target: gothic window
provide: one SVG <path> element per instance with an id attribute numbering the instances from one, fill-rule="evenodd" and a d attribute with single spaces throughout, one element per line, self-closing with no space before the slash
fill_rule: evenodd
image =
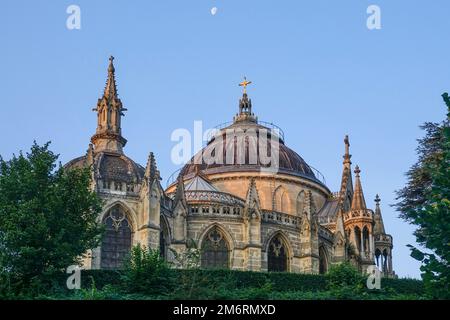
<path id="1" fill-rule="evenodd" d="M 230 208 L 228 207 L 223 207 L 223 213 L 226 214 L 230 214 Z"/>
<path id="2" fill-rule="evenodd" d="M 287 271 L 288 267 L 287 249 L 284 242 L 281 237 L 277 234 L 270 242 L 268 248 L 268 271 L 273 271 L 282 272 Z"/>
<path id="3" fill-rule="evenodd" d="M 384 249 L 382 254 L 383 256 L 383 260 L 382 271 L 386 273 L 387 271 L 388 273 L 388 260 L 387 262 L 388 256 L 387 251 L 388 250 Z"/>
<path id="4" fill-rule="evenodd" d="M 363 251 L 365 252 L 369 252 L 370 246 L 370 242 L 369 231 L 367 227 L 365 226 L 363 229 L 363 234 L 362 232 L 363 240 Z"/>
<path id="5" fill-rule="evenodd" d="M 380 266 L 380 261 L 381 251 L 378 249 L 376 249 L 375 254 L 376 260 L 376 264 L 379 268 Z"/>
<path id="6" fill-rule="evenodd" d="M 160 238 L 160 242 L 159 249 L 161 257 L 164 257 L 162 258 L 167 259 L 168 248 L 169 242 L 168 228 L 166 223 L 163 217 L 160 218 L 161 223 Z"/>
<path id="7" fill-rule="evenodd" d="M 209 213 L 209 207 L 202 207 L 202 213 Z"/>
<path id="8" fill-rule="evenodd" d="M 229 266 L 229 249 L 228 244 L 224 237 L 223 233 L 216 227 L 215 227 L 207 233 L 203 242 L 201 250 L 201 266 L 204 268 L 214 268 L 227 269 Z"/>
<path id="9" fill-rule="evenodd" d="M 319 273 L 321 274 L 325 274 L 328 270 L 328 265 L 327 256 L 325 248 L 321 247 L 319 249 Z"/>
<path id="10" fill-rule="evenodd" d="M 131 227 L 125 213 L 121 207 L 117 206 L 111 209 L 104 219 L 103 224 L 104 222 L 106 228 L 101 245 L 101 268 L 108 269 L 117 269 L 121 267 L 125 258 L 130 252 L 132 240 L 132 234 Z"/>

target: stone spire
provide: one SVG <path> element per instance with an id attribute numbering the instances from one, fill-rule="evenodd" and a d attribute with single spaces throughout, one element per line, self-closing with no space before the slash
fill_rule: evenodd
<path id="1" fill-rule="evenodd" d="M 241 99 L 239 101 L 239 112 L 234 118 L 234 122 L 248 121 L 251 122 L 257 122 L 257 118 L 252 112 L 252 104 L 251 99 L 248 98 L 246 87 L 253 82 L 249 81 L 246 81 L 248 80 L 244 76 L 244 81 L 238 85 L 243 87 L 243 95 Z"/>
<path id="2" fill-rule="evenodd" d="M 350 209 L 350 202 L 347 200 L 350 199 L 353 194 L 353 188 L 351 168 L 351 156 L 349 152 L 350 143 L 349 142 L 349 138 L 347 134 L 344 139 L 345 149 L 345 153 L 343 157 L 344 159 L 343 166 L 343 170 L 340 189 L 339 194 L 340 203 L 343 207 L 343 210 L 346 211 Z"/>
<path id="3" fill-rule="evenodd" d="M 184 181 L 182 175 L 179 175 L 177 179 L 177 183 L 174 200 L 173 202 L 174 206 L 174 208 L 179 204 L 177 203 L 181 203 L 184 208 L 187 208 L 187 205 L 185 195 L 185 190 Z"/>
<path id="4" fill-rule="evenodd" d="M 349 152 L 350 143 L 349 142 L 349 137 L 347 134 L 344 139 L 345 147 L 345 152 L 344 157 L 343 155 L 344 160 L 343 164 L 346 165 L 350 166 L 351 164 L 351 156 Z"/>
<path id="5" fill-rule="evenodd" d="M 253 177 L 250 181 L 246 197 L 246 207 L 249 208 L 253 209 L 257 209 L 259 210 L 260 205 L 260 201 L 258 191 L 256 187 L 256 183 L 254 178 Z"/>
<path id="6" fill-rule="evenodd" d="M 365 200 L 360 179 L 360 172 L 361 172 L 358 166 L 356 166 L 355 171 L 355 188 L 352 201 L 351 209 L 354 210 L 363 210 L 367 209 Z"/>
<path id="7" fill-rule="evenodd" d="M 375 200 L 376 206 L 374 216 L 374 223 L 375 221 L 374 228 L 374 234 L 385 234 L 385 230 L 383 221 L 381 213 L 380 205 L 380 201 L 381 201 L 378 194 L 377 193 Z"/>
<path id="8" fill-rule="evenodd" d="M 158 169 L 157 168 L 156 161 L 153 152 L 150 152 L 147 163 L 145 171 L 145 177 L 151 181 L 155 179 L 155 178 L 160 179 L 160 174 Z"/>
<path id="9" fill-rule="evenodd" d="M 115 70 L 113 62 L 114 58 L 112 55 L 109 59 L 108 75 L 104 92 L 102 98 L 98 99 L 97 106 L 92 110 L 97 112 L 98 119 L 96 133 L 92 136 L 91 141 L 94 144 L 96 152 L 107 151 L 123 154 L 122 148 L 124 147 L 127 141 L 121 134 L 121 118 L 127 109 L 123 108 L 122 103 L 118 96 L 115 78 Z"/>

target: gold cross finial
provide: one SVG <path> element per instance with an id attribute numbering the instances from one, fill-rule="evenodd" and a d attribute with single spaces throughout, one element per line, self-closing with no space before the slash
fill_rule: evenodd
<path id="1" fill-rule="evenodd" d="M 247 81 L 246 77 L 244 77 L 244 81 L 240 83 L 239 82 L 239 86 L 242 86 L 243 88 L 243 93 L 246 94 L 246 89 L 247 85 L 251 84 L 252 83 L 251 81 Z"/>

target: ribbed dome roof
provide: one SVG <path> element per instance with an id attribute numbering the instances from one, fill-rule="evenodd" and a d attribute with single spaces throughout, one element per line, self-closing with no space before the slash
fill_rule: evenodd
<path id="1" fill-rule="evenodd" d="M 268 168 L 271 164 L 265 164 L 264 157 L 260 157 L 260 152 L 266 152 L 270 156 L 278 146 L 279 153 L 278 172 L 283 173 L 306 177 L 317 181 L 317 179 L 311 167 L 294 151 L 285 145 L 283 140 L 271 129 L 261 125 L 254 121 L 245 121 L 243 122 L 237 122 L 221 130 L 220 133 L 210 140 L 205 148 L 204 148 L 187 164 L 182 169 L 180 174 L 184 177 L 190 177 L 200 170 L 206 174 L 230 172 L 261 171 L 262 168 Z M 194 159 L 201 159 L 201 155 L 215 157 L 216 153 L 222 149 L 223 154 L 217 158 L 224 160 L 212 163 L 204 160 L 198 160 L 194 161 Z M 234 142 L 227 145 L 227 139 L 233 138 Z M 260 150 L 264 143 L 267 143 L 267 149 Z M 226 160 L 229 158 L 233 158 L 228 164 Z M 239 153 L 242 160 L 239 161 Z M 275 135 L 272 139 L 270 135 Z"/>
<path id="2" fill-rule="evenodd" d="M 133 183 L 140 182 L 144 174 L 145 169 L 123 154 L 116 153 L 100 152 L 95 154 L 94 160 L 96 172 L 99 178 L 106 180 L 118 181 L 128 183 Z M 86 166 L 86 156 L 85 156 L 74 159 L 65 165 L 66 168 L 80 168 Z"/>

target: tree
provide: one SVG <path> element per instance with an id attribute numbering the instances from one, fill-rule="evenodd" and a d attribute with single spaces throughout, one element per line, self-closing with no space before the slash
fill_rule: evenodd
<path id="1" fill-rule="evenodd" d="M 56 170 L 56 163 L 58 156 L 49 150 L 49 143 L 39 147 L 35 142 L 31 148 L 31 152 L 24 155 L 14 156 L 8 161 L 4 161 L 0 156 L 0 272 L 11 280 L 16 291 L 20 290 L 25 291 L 36 281 L 42 280 L 44 276 L 55 271 L 60 271 L 74 264 L 80 264 L 82 256 L 86 251 L 98 245 L 102 229 L 96 218 L 101 210 L 101 201 L 90 188 L 91 177 L 88 169 L 65 169 L 60 165 Z"/>
<path id="2" fill-rule="evenodd" d="M 397 200 L 401 200 L 395 206 L 403 219 L 417 226 L 415 233 L 417 242 L 429 251 L 425 252 L 409 244 L 412 257 L 422 262 L 422 276 L 429 293 L 434 297 L 443 298 L 450 298 L 450 249 L 450 125 L 450 98 L 446 92 L 442 96 L 448 108 L 447 119 L 440 124 L 434 123 L 425 123 L 422 127 L 426 132 L 425 137 L 418 140 L 419 144 L 417 150 L 419 157 L 418 162 L 406 173 L 408 180 L 406 187 L 397 192 Z"/>

